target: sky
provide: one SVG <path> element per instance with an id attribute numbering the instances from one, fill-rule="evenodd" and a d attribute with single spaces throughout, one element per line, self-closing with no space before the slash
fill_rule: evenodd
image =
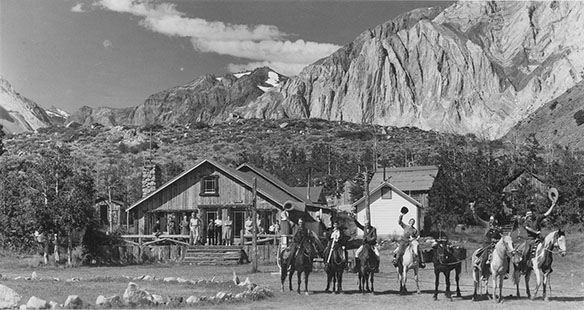
<path id="1" fill-rule="evenodd" d="M 0 75 L 9 81 L 17 92 L 47 108 L 53 106 L 72 113 L 83 106 L 98 107 L 134 107 L 142 103 L 149 95 L 179 85 L 185 84 L 204 74 L 223 75 L 266 65 L 283 75 L 294 76 L 305 66 L 332 53 L 340 47 L 351 42 L 361 33 L 402 13 L 418 7 L 444 6 L 446 2 L 430 1 L 358 1 L 214 0 L 176 0 L 0 0 Z"/>

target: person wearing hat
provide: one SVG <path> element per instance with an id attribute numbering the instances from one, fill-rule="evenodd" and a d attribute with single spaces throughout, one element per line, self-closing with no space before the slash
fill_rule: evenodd
<path id="1" fill-rule="evenodd" d="M 295 226 L 296 229 L 292 237 L 292 241 L 289 247 L 288 265 L 290 268 L 294 259 L 297 254 L 297 252 L 300 248 L 305 242 L 310 242 L 310 234 L 304 223 L 304 220 L 301 218 L 298 219 L 298 224 L 294 224 L 291 220 L 290 222 L 291 226 Z"/>
<path id="2" fill-rule="evenodd" d="M 490 216 L 488 221 L 484 220 L 477 215 L 475 208 L 475 203 L 473 200 L 469 205 L 473 215 L 474 220 L 482 227 L 486 228 L 483 244 L 476 253 L 475 260 L 479 265 L 481 270 L 486 271 L 488 270 L 487 266 L 490 262 L 488 260 L 491 252 L 495 245 L 502 237 L 501 233 L 501 229 L 498 225 L 497 221 L 493 215 Z"/>
<path id="3" fill-rule="evenodd" d="M 343 238 L 343 233 L 340 229 L 339 223 L 336 219 L 333 223 L 332 232 L 331 232 L 327 246 L 325 250 L 325 255 L 327 255 L 326 260 L 327 264 L 330 261 L 330 257 L 333 250 L 338 246 L 342 247 L 344 256 L 342 261 L 346 262 L 347 255 L 346 244 L 346 238 Z"/>
<path id="4" fill-rule="evenodd" d="M 531 258 L 537 246 L 544 238 L 541 232 L 542 227 L 542 223 L 546 217 L 550 215 L 554 208 L 556 204 L 556 200 L 552 200 L 552 205 L 545 213 L 540 215 L 536 215 L 532 210 L 537 209 L 534 203 L 530 203 L 530 210 L 526 212 L 524 224 L 524 228 L 527 234 L 529 241 L 524 254 L 527 259 L 528 264 L 530 264 Z"/>
<path id="5" fill-rule="evenodd" d="M 398 224 L 403 228 L 404 232 L 402 236 L 399 241 L 399 245 L 397 249 L 394 254 L 393 263 L 394 266 L 397 267 L 399 262 L 402 258 L 404 254 L 406 249 L 409 245 L 411 240 L 418 238 L 419 236 L 418 230 L 415 227 L 415 219 L 409 218 L 407 226 L 403 221 L 403 217 L 408 211 L 407 207 L 403 206 L 400 211 L 400 215 L 398 218 Z M 425 265 L 420 258 L 419 260 L 418 260 L 420 268 L 425 268 Z M 421 253 L 418 247 L 418 253 Z"/>
<path id="6" fill-rule="evenodd" d="M 380 256 L 378 247 L 377 242 L 377 237 L 376 228 L 370 225 L 370 220 L 365 218 L 364 225 L 358 222 L 356 218 L 353 218 L 354 222 L 359 229 L 363 230 L 364 234 L 363 239 L 363 244 L 359 247 L 355 253 L 355 270 L 358 270 L 360 262 L 358 258 L 364 247 L 364 244 L 369 244 L 374 253 L 376 257 L 376 262 L 374 272 L 378 273 L 379 271 Z"/>

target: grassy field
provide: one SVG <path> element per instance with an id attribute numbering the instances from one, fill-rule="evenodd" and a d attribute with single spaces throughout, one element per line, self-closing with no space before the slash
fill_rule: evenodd
<path id="1" fill-rule="evenodd" d="M 420 272 L 420 280 L 421 294 L 398 295 L 397 275 L 390 265 L 390 250 L 382 251 L 382 272 L 375 277 L 376 294 L 361 294 L 357 292 L 357 278 L 355 274 L 345 274 L 344 281 L 345 293 L 338 295 L 325 293 L 326 275 L 321 271 L 312 272 L 309 284 L 310 295 L 306 296 L 287 291 L 281 293 L 277 266 L 271 265 L 259 266 L 260 272 L 251 274 L 251 265 L 243 265 L 230 267 L 208 266 L 154 265 L 115 267 L 83 267 L 77 268 L 27 267 L 23 260 L 18 261 L 6 258 L 0 263 L 1 283 L 15 290 L 24 297 L 21 302 L 25 303 L 31 295 L 63 303 L 67 296 L 71 294 L 79 295 L 86 303 L 94 304 L 98 295 L 122 295 L 129 281 L 124 276 L 132 278 L 147 275 L 158 278 L 171 277 L 179 277 L 192 280 L 200 280 L 231 281 L 234 270 L 242 281 L 248 276 L 253 283 L 267 286 L 274 291 L 275 296 L 266 300 L 217 304 L 205 304 L 202 308 L 226 309 L 383 309 L 404 307 L 410 309 L 499 309 L 584 309 L 584 235 L 568 235 L 568 254 L 564 257 L 554 256 L 554 270 L 551 281 L 552 287 L 550 302 L 544 302 L 541 297 L 533 301 L 525 297 L 523 283 L 520 287 L 522 298 L 510 297 L 516 293 L 511 280 L 505 280 L 503 292 L 505 299 L 501 305 L 488 300 L 474 302 L 470 300 L 473 291 L 470 261 L 463 265 L 460 285 L 463 297 L 449 301 L 443 296 L 444 282 L 441 277 L 439 301 L 433 301 L 434 279 L 432 264 Z M 235 289 L 226 283 L 199 285 L 136 280 L 139 285 L 150 292 L 164 296 L 210 296 L 222 290 Z M 415 291 L 415 284 L 410 274 L 407 285 L 409 291 Z M 24 277 L 30 277 L 34 270 L 42 280 L 25 280 Z M 468 243 L 466 247 L 472 250 L 476 245 Z M 535 286 L 535 278 L 531 278 L 532 291 Z M 65 281 L 76 277 L 80 281 L 70 282 Z M 60 278 L 53 282 L 52 278 Z M 296 285 L 296 277 L 292 283 Z"/>

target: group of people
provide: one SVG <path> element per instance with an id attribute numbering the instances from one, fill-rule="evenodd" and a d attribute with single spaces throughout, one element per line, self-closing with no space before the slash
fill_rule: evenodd
<path id="1" fill-rule="evenodd" d="M 206 228 L 208 245 L 232 245 L 232 241 L 233 223 L 229 215 L 224 219 L 218 216 L 215 220 L 211 219 L 209 221 Z"/>
<path id="2" fill-rule="evenodd" d="M 363 231 L 363 237 L 361 246 L 355 252 L 355 263 L 354 267 L 355 273 L 359 268 L 360 264 L 359 257 L 367 244 L 375 256 L 375 268 L 374 272 L 379 272 L 380 255 L 377 240 L 377 231 L 375 227 L 371 225 L 369 219 L 365 219 L 364 224 L 362 224 L 353 216 L 353 220 L 356 226 Z M 405 250 L 412 240 L 418 238 L 419 234 L 415 226 L 415 221 L 413 218 L 409 220 L 407 225 L 402 221 L 403 217 L 407 212 L 407 209 L 403 208 L 398 220 L 398 224 L 404 229 L 404 233 L 400 239 L 399 246 L 395 252 L 394 257 L 395 266 L 402 258 Z M 347 261 L 348 257 L 346 247 L 347 238 L 342 238 L 343 234 L 340 225 L 338 221 L 334 221 L 332 225 L 332 230 L 328 238 L 329 239 L 325 251 L 325 255 L 332 252 L 333 247 L 342 247 L 344 254 L 344 260 Z M 291 224 L 298 227 L 293 235 L 292 242 L 290 246 L 290 251 L 289 262 L 294 259 L 300 245 L 310 240 L 310 235 L 304 224 L 304 220 L 300 218 L 297 225 Z M 419 259 L 418 261 L 423 269 L 425 266 Z"/>
<path id="3" fill-rule="evenodd" d="M 545 213 L 538 215 L 534 214 L 535 204 L 530 204 L 530 210 L 525 215 L 525 217 L 513 217 L 517 223 L 521 222 L 529 240 L 528 245 L 524 250 L 523 259 L 529 262 L 538 243 L 542 241 L 544 237 L 541 232 L 543 220 L 550 215 L 555 205 L 555 200 Z M 478 224 L 486 228 L 484 243 L 477 253 L 476 262 L 480 263 L 482 270 L 487 270 L 486 266 L 489 262 L 490 253 L 498 241 L 502 236 L 502 229 L 494 215 L 490 217 L 488 221 L 480 218 L 475 211 L 475 203 L 471 202 L 469 205 L 475 220 Z M 394 252 L 393 263 L 396 267 L 403 257 L 405 251 L 411 241 L 419 237 L 419 233 L 415 226 L 415 219 L 409 219 L 408 224 L 403 223 L 403 218 L 407 212 L 407 208 L 403 207 L 397 223 L 403 228 L 403 234 L 399 240 L 399 246 Z M 355 271 L 359 268 L 359 256 L 365 244 L 368 244 L 374 253 L 376 258 L 376 268 L 375 272 L 378 272 L 380 258 L 377 240 L 377 232 L 375 227 L 371 226 L 368 218 L 364 222 L 364 226 L 353 217 L 356 226 L 364 232 L 362 244 L 355 253 Z M 304 224 L 304 220 L 300 218 L 297 225 L 291 224 L 296 227 L 290 247 L 290 251 L 289 262 L 293 259 L 300 245 L 310 240 L 310 235 Z M 346 239 L 341 238 L 342 234 L 338 221 L 334 221 L 332 227 L 332 231 L 329 236 L 328 244 L 325 253 L 330 253 L 333 246 L 338 246 L 343 247 L 345 254 L 345 261 L 347 258 L 345 246 Z M 424 269 L 425 265 L 421 259 L 418 259 L 419 267 Z"/>
<path id="4" fill-rule="evenodd" d="M 59 250 L 59 243 L 58 234 L 50 232 L 46 233 L 42 228 L 40 228 L 34 232 L 34 238 L 36 243 L 38 247 L 39 253 L 43 258 L 43 262 L 45 265 L 49 263 L 49 255 L 52 254 L 54 255 L 54 259 L 56 264 L 60 261 Z M 51 250 L 51 243 L 54 246 Z"/>
<path id="5" fill-rule="evenodd" d="M 166 230 L 167 234 L 172 235 L 177 234 L 178 231 L 182 235 L 189 235 L 189 243 L 192 245 L 205 244 L 205 240 L 203 234 L 203 228 L 207 229 L 206 230 L 207 245 L 232 245 L 232 234 L 233 222 L 229 216 L 222 220 L 219 216 L 216 220 L 210 219 L 205 228 L 198 212 L 192 212 L 190 219 L 186 214 L 178 224 L 174 214 L 169 214 L 167 218 L 167 225 Z M 153 228 L 153 234 L 158 237 L 162 234 L 161 224 L 159 219 L 157 219 Z"/>
<path id="6" fill-rule="evenodd" d="M 538 244 L 544 240 L 544 236 L 541 232 L 544 220 L 551 214 L 556 204 L 556 200 L 552 200 L 550 208 L 543 214 L 539 214 L 533 213 L 537 206 L 532 202 L 524 217 L 518 216 L 513 216 L 514 226 L 522 227 L 526 234 L 527 241 L 527 246 L 523 249 L 522 258 L 529 265 L 536 249 Z M 470 202 L 469 205 L 475 220 L 478 224 L 486 229 L 485 231 L 483 245 L 476 253 L 474 260 L 481 270 L 488 271 L 487 265 L 489 264 L 490 255 L 495 245 L 502 237 L 502 227 L 494 215 L 491 215 L 488 221 L 480 218 L 477 214 L 475 208 L 475 202 Z M 507 208 L 502 209 L 506 210 L 511 211 Z M 508 216 L 511 214 L 505 214 Z"/>

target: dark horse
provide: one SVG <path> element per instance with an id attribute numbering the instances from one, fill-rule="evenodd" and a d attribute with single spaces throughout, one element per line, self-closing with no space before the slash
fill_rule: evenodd
<path id="1" fill-rule="evenodd" d="M 332 291 L 338 293 L 343 292 L 342 285 L 342 279 L 343 273 L 347 265 L 346 260 L 346 253 L 341 244 L 343 244 L 342 239 L 340 241 L 333 244 L 331 244 L 332 252 L 328 246 L 324 254 L 325 266 L 325 270 L 327 274 L 327 285 L 325 291 L 328 292 L 332 281 Z M 346 238 L 344 235 L 340 238 Z"/>
<path id="2" fill-rule="evenodd" d="M 371 247 L 368 243 L 364 243 L 363 248 L 359 255 L 360 267 L 358 268 L 359 292 L 364 292 L 362 288 L 365 288 L 365 292 L 374 292 L 374 272 L 376 265 L 376 258 L 374 253 Z M 369 288 L 369 282 L 372 285 Z"/>
<path id="3" fill-rule="evenodd" d="M 304 273 L 305 294 L 308 295 L 308 281 L 309 275 L 312 270 L 313 262 L 314 258 L 318 257 L 322 257 L 323 248 L 322 244 L 316 236 L 298 245 L 298 249 L 296 254 L 292 259 L 290 266 L 289 263 L 289 256 L 294 254 L 289 252 L 291 251 L 289 247 L 283 250 L 280 256 L 281 276 L 281 291 L 284 292 L 284 283 L 287 276 L 289 277 L 289 288 L 292 292 L 292 279 L 294 272 L 297 272 L 298 282 L 297 292 L 300 294 L 301 274 Z"/>
<path id="4" fill-rule="evenodd" d="M 432 262 L 434 266 L 435 282 L 435 291 L 433 297 L 434 301 L 438 299 L 438 292 L 440 273 L 444 274 L 446 288 L 445 293 L 446 297 L 452 300 L 450 289 L 450 272 L 455 269 L 456 291 L 456 297 L 461 297 L 461 294 L 459 284 L 462 262 L 466 257 L 466 249 L 462 247 L 448 245 L 446 242 L 439 242 L 432 246 Z"/>

